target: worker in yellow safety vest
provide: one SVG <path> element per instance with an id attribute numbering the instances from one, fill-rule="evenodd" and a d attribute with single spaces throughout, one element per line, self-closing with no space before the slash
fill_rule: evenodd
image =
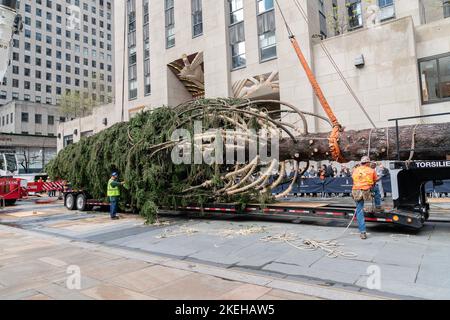
<path id="1" fill-rule="evenodd" d="M 367 237 L 365 221 L 364 210 L 364 200 L 368 201 L 372 200 L 372 193 L 371 191 L 378 179 L 375 170 L 371 168 L 371 161 L 368 156 L 364 156 L 361 160 L 361 164 L 355 168 L 352 175 L 353 181 L 353 185 L 352 196 L 356 204 L 356 212 L 355 212 L 358 223 L 358 227 L 360 232 L 361 239 L 365 240 Z"/>
<path id="2" fill-rule="evenodd" d="M 124 184 L 124 182 L 118 182 L 118 174 L 117 172 L 113 172 L 107 186 L 107 195 L 109 199 L 110 203 L 110 213 L 111 219 L 115 220 L 120 218 L 117 216 L 118 203 L 120 196 L 120 191 L 119 186 Z"/>

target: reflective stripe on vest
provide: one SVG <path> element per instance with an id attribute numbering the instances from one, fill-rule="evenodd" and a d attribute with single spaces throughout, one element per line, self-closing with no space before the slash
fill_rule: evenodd
<path id="1" fill-rule="evenodd" d="M 374 179 L 374 170 L 366 166 L 360 166 L 355 169 L 352 176 L 353 180 L 353 190 L 368 190 L 372 188 L 375 182 L 373 179 Z"/>
<path id="2" fill-rule="evenodd" d="M 120 191 L 119 186 L 114 187 L 110 184 L 115 180 L 110 179 L 108 182 L 107 189 L 107 196 L 109 197 L 120 196 Z"/>

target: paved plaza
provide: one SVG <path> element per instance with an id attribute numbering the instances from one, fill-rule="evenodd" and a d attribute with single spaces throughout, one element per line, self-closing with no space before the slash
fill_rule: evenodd
<path id="1" fill-rule="evenodd" d="M 335 224 L 301 224 L 284 222 L 226 219 L 195 219 L 183 217 L 162 217 L 157 225 L 146 225 L 139 216 L 123 215 L 119 221 L 111 221 L 107 214 L 100 212 L 86 213 L 65 210 L 61 202 L 39 205 L 28 199 L 3 210 L 0 215 L 0 298 L 7 299 L 272 299 L 450 299 L 450 223 L 443 222 L 447 209 L 445 203 L 436 204 L 436 210 L 440 212 L 439 219 L 429 223 L 419 232 L 382 225 L 369 225 L 369 240 L 361 241 L 355 228 L 350 228 L 339 240 L 341 254 L 353 254 L 352 259 L 341 256 L 330 258 L 325 250 L 310 251 L 301 246 L 303 239 L 325 240 L 340 237 L 346 228 Z M 68 288 L 71 268 L 79 268 L 81 288 Z M 373 269 L 379 274 L 379 288 L 370 288 Z"/>

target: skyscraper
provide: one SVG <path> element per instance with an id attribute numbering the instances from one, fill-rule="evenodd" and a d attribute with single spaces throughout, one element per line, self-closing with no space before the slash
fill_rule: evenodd
<path id="1" fill-rule="evenodd" d="M 11 53 L 11 64 L 0 86 L 0 106 L 12 100 L 27 101 L 53 105 L 57 104 L 61 95 L 68 90 L 80 91 L 91 95 L 101 103 L 106 102 L 113 96 L 113 9 L 112 0 L 22 0 L 17 2 L 18 13 L 22 16 L 24 28 L 19 35 L 14 36 Z"/>

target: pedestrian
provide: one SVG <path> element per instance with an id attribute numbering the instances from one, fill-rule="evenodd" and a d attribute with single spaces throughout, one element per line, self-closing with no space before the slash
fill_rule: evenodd
<path id="1" fill-rule="evenodd" d="M 327 167 L 324 163 L 324 165 L 322 165 L 322 167 L 319 171 L 319 177 L 321 180 L 325 180 L 327 176 Z"/>
<path id="2" fill-rule="evenodd" d="M 380 212 L 383 210 L 381 205 L 382 199 L 382 198 L 379 186 L 379 182 L 381 182 L 381 178 L 380 178 L 377 173 L 377 179 L 372 189 L 372 191 L 374 198 L 374 203 L 375 207 L 374 211 L 376 212 Z M 376 173 L 377 165 L 375 162 L 372 162 L 370 166 Z"/>
<path id="3" fill-rule="evenodd" d="M 371 191 L 375 184 L 377 180 L 377 176 L 375 170 L 371 168 L 371 162 L 369 156 L 364 156 L 361 160 L 361 165 L 355 168 L 352 175 L 353 183 L 352 196 L 356 204 L 356 210 L 355 212 L 358 224 L 361 239 L 365 240 L 367 237 L 365 221 L 364 208 L 364 201 L 372 201 L 372 193 Z"/>
<path id="4" fill-rule="evenodd" d="M 308 178 L 316 178 L 317 176 L 317 170 L 316 172 L 315 167 L 316 166 L 312 165 L 311 166 L 307 173 L 308 173 Z"/>
<path id="5" fill-rule="evenodd" d="M 119 182 L 118 179 L 118 174 L 117 172 L 113 172 L 107 186 L 107 195 L 109 199 L 110 203 L 110 217 L 114 220 L 119 219 L 118 215 L 117 217 L 118 202 L 120 198 L 120 191 L 119 186 L 124 184 L 124 182 Z"/>
<path id="6" fill-rule="evenodd" d="M 338 171 L 336 167 L 331 168 L 333 169 L 333 177 L 338 177 L 339 175 L 338 176 Z"/>
<path id="7" fill-rule="evenodd" d="M 377 183 L 380 192 L 381 198 L 381 200 L 384 201 L 385 196 L 385 192 L 383 186 L 382 179 L 390 174 L 388 169 L 380 162 L 376 169 L 377 177 L 378 175 L 379 180 Z"/>
<path id="8" fill-rule="evenodd" d="M 328 178 L 333 178 L 334 176 L 334 170 L 331 164 L 330 163 L 327 167 L 325 164 L 325 177 Z"/>
<path id="9" fill-rule="evenodd" d="M 350 171 L 348 167 L 346 165 L 342 165 L 340 175 L 340 177 L 347 178 L 351 177 L 352 176 Z"/>
<path id="10" fill-rule="evenodd" d="M 52 182 L 50 178 L 48 176 L 47 180 L 46 178 L 47 188 L 49 188 L 48 193 L 47 191 L 48 197 L 52 197 L 54 196 L 53 194 L 54 192 L 52 188 Z"/>

